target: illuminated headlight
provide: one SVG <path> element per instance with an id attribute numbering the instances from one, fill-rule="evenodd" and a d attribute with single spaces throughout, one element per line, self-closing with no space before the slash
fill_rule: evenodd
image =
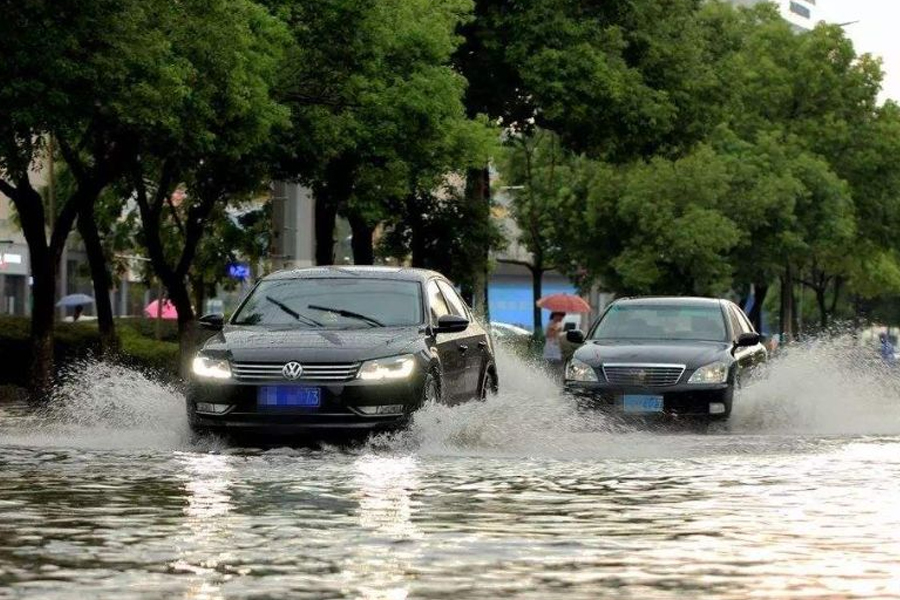
<path id="1" fill-rule="evenodd" d="M 230 379 L 232 375 L 230 366 L 227 360 L 217 359 L 199 355 L 194 358 L 192 365 L 192 369 L 194 374 L 201 378 L 222 379 Z"/>
<path id="2" fill-rule="evenodd" d="M 718 362 L 706 365 L 697 369 L 690 378 L 688 383 L 693 384 L 717 384 L 726 383 L 728 376 L 728 365 L 723 362 Z"/>
<path id="3" fill-rule="evenodd" d="M 361 366 L 357 377 L 362 380 L 376 381 L 406 379 L 412 374 L 415 369 L 416 360 L 412 354 L 367 361 Z"/>
<path id="4" fill-rule="evenodd" d="M 403 411 L 403 404 L 393 404 L 391 405 L 359 406 L 355 408 L 360 412 L 366 415 L 386 415 L 401 414 Z"/>
<path id="5" fill-rule="evenodd" d="M 576 358 L 572 358 L 569 362 L 566 368 L 566 381 L 587 382 L 597 382 L 598 378 L 596 372 L 593 367 L 582 361 Z"/>

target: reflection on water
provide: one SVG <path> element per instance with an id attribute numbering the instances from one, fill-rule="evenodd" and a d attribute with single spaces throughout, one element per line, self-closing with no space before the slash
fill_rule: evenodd
<path id="1" fill-rule="evenodd" d="M 490 401 L 454 407 L 431 407 L 418 414 L 410 431 L 350 450 L 246 449 L 189 443 L 179 394 L 138 374 L 100 365 L 84 367 L 79 377 L 58 392 L 54 410 L 41 414 L 0 408 L 0 597 L 45 599 L 120 598 L 250 599 L 263 598 L 431 599 L 494 598 L 840 598 L 900 597 L 900 398 L 893 376 L 864 369 L 839 341 L 788 353 L 773 364 L 768 377 L 747 388 L 730 426 L 705 432 L 633 430 L 611 426 L 602 415 L 579 414 L 536 369 L 502 356 L 503 393 Z"/>
<path id="2" fill-rule="evenodd" d="M 416 460 L 411 457 L 363 456 L 353 462 L 355 495 L 358 499 L 358 523 L 360 530 L 368 532 L 367 539 L 359 541 L 345 559 L 346 591 L 351 597 L 355 594 L 367 600 L 405 600 L 409 594 L 409 575 L 416 562 L 416 545 L 409 543 L 423 537 L 412 521 L 412 496 L 418 488 Z"/>
<path id="3" fill-rule="evenodd" d="M 233 507 L 230 494 L 233 470 L 225 456 L 210 454 L 183 454 L 179 458 L 183 464 L 186 480 L 184 487 L 187 503 L 184 509 L 185 531 L 175 545 L 181 557 L 170 565 L 173 571 L 192 573 L 197 576 L 198 582 L 192 585 L 185 595 L 186 600 L 218 600 L 224 598 L 221 589 L 222 582 L 228 579 L 229 575 L 220 571 L 220 567 L 227 567 L 232 557 L 234 519 L 231 514 Z"/>

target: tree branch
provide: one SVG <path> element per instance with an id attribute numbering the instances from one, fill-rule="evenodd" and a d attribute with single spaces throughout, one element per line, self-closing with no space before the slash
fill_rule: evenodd
<path id="1" fill-rule="evenodd" d="M 78 153 L 70 146 L 66 140 L 59 136 L 53 136 L 58 145 L 65 161 L 69 167 L 79 184 L 86 179 L 86 169 L 82 160 L 78 157 Z"/>

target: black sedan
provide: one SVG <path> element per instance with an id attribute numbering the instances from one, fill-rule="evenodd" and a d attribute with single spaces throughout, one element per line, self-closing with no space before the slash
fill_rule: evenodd
<path id="1" fill-rule="evenodd" d="M 498 381 L 491 339 L 447 279 L 437 273 L 415 269 L 368 267 L 322 267 L 279 272 L 261 279 L 226 324 L 221 314 L 201 318 L 203 327 L 219 330 L 201 348 L 193 362 L 187 405 L 190 424 L 195 431 L 241 432 L 278 435 L 333 431 L 376 431 L 405 425 L 411 413 L 428 401 L 456 403 L 497 391 Z"/>
<path id="2" fill-rule="evenodd" d="M 567 332 L 568 341 L 581 344 L 566 367 L 565 388 L 591 406 L 608 407 L 629 414 L 666 414 L 727 420 L 731 413 L 736 388 L 750 369 L 768 358 L 758 334 L 740 308 L 724 299 L 660 297 L 624 299 L 612 303 L 592 327 L 587 335 L 578 330 Z"/>

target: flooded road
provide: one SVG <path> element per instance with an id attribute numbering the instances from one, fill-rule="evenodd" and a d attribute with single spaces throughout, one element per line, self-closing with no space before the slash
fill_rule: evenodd
<path id="1" fill-rule="evenodd" d="M 501 364 L 504 393 L 486 403 L 424 409 L 410 431 L 351 449 L 233 448 L 211 439 L 191 444 L 179 395 L 135 373 L 103 365 L 89 365 L 63 388 L 53 413 L 39 416 L 8 407 L 0 411 L 0 598 L 80 599 L 85 598 L 558 598 L 855 598 L 900 597 L 900 398 L 889 375 L 856 367 L 842 348 L 826 344 L 789 354 L 773 364 L 769 376 L 744 391 L 730 425 L 702 432 L 672 428 L 657 431 L 613 425 L 599 415 L 577 414 L 542 374 L 507 357 Z"/>

